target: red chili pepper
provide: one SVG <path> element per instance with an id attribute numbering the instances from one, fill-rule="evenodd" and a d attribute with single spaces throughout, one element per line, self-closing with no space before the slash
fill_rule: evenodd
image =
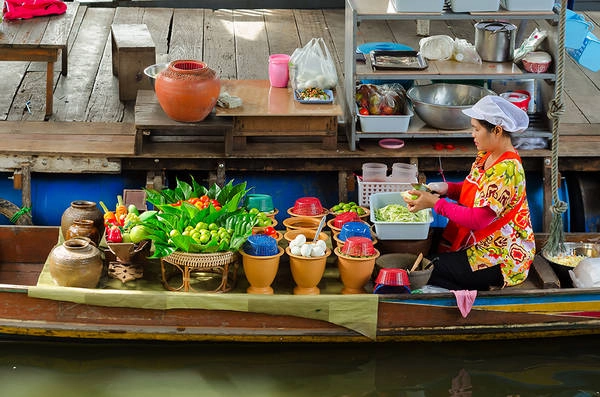
<path id="1" fill-rule="evenodd" d="M 106 234 L 106 238 L 107 242 L 119 243 L 122 242 L 122 234 L 120 228 L 117 226 L 110 226 L 112 227 L 107 227 Z"/>

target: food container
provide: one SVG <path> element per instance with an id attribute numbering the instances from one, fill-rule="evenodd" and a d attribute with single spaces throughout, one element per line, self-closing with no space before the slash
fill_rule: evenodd
<path id="1" fill-rule="evenodd" d="M 363 180 L 368 181 L 374 182 L 387 181 L 387 174 L 388 168 L 386 164 L 380 163 L 364 163 L 362 166 L 362 176 Z"/>
<path id="2" fill-rule="evenodd" d="M 461 13 L 462 12 L 479 12 L 498 11 L 500 2 L 499 0 L 450 0 L 450 5 L 453 12 Z"/>
<path id="3" fill-rule="evenodd" d="M 500 96 L 512 103 L 521 109 L 527 112 L 529 107 L 530 97 L 529 93 L 527 91 L 523 91 L 519 90 L 520 91 L 510 91 L 500 94 Z"/>
<path id="4" fill-rule="evenodd" d="M 263 194 L 247 194 L 245 201 L 245 206 L 247 209 L 256 208 L 261 212 L 268 213 L 274 211 L 274 207 L 271 195 Z"/>
<path id="5" fill-rule="evenodd" d="M 288 209 L 288 213 L 293 216 L 314 217 L 321 217 L 327 215 L 328 210 L 323 208 L 321 203 L 319 199 L 315 197 L 303 197 L 296 200 L 294 205 L 292 208 Z"/>
<path id="6" fill-rule="evenodd" d="M 334 218 L 328 221 L 328 225 L 332 230 L 336 231 L 340 231 L 342 227 L 345 223 L 352 222 L 356 222 L 361 221 L 360 216 L 355 212 L 345 212 L 338 215 Z"/>
<path id="7" fill-rule="evenodd" d="M 410 282 L 408 272 L 404 269 L 381 269 L 378 274 L 375 280 L 374 293 L 381 294 L 406 293 L 410 293 Z"/>
<path id="8" fill-rule="evenodd" d="M 534 51 L 526 54 L 522 61 L 524 69 L 529 72 L 534 73 L 543 73 L 547 71 L 551 62 L 552 58 L 548 53 L 541 51 Z"/>
<path id="9" fill-rule="evenodd" d="M 370 196 L 370 211 L 371 209 L 370 220 L 373 225 L 374 223 L 376 235 L 379 240 L 419 240 L 426 239 L 428 236 L 430 225 L 433 221 L 433 217 L 431 209 L 421 210 L 426 212 L 427 216 L 425 221 L 419 222 L 385 222 L 377 221 L 375 215 L 377 210 L 391 204 L 398 204 L 406 206 L 406 202 L 403 199 L 401 193 L 391 192 L 385 193 L 376 193 Z"/>
<path id="10" fill-rule="evenodd" d="M 391 177 L 388 179 L 393 182 L 410 183 L 416 183 L 418 174 L 417 168 L 415 164 L 397 163 L 392 164 L 392 170 Z"/>
<path id="11" fill-rule="evenodd" d="M 277 255 L 279 251 L 278 244 L 276 239 L 270 236 L 262 234 L 254 234 L 249 236 L 247 240 L 244 244 L 244 252 L 249 255 L 256 256 L 270 256 Z"/>
<path id="12" fill-rule="evenodd" d="M 548 261 L 555 272 L 559 280 L 562 287 L 573 287 L 572 280 L 568 271 L 573 269 L 585 258 L 595 258 L 600 256 L 600 245 L 592 243 L 576 242 L 565 242 L 564 245 L 565 249 L 564 253 L 553 256 L 549 254 L 546 250 L 542 250 L 542 256 Z"/>
<path id="13" fill-rule="evenodd" d="M 307 242 L 311 242 L 314 240 L 316 233 L 316 229 L 296 229 L 294 230 L 290 230 L 283 234 L 283 238 L 289 243 L 293 241 L 297 236 L 301 234 L 306 237 Z M 319 232 L 319 240 L 322 240 L 326 242 L 329 240 L 328 234 L 324 232 Z"/>
<path id="14" fill-rule="evenodd" d="M 499 0 L 502 7 L 509 11 L 552 11 L 554 6 L 555 0 Z"/>
<path id="15" fill-rule="evenodd" d="M 398 133 L 407 132 L 413 113 L 409 107 L 406 107 L 403 115 L 363 115 L 359 114 L 357 105 L 356 109 L 360 122 L 360 130 L 364 133 L 373 133 L 377 132 L 386 133 Z"/>
<path id="16" fill-rule="evenodd" d="M 294 217 L 287 218 L 283 220 L 283 225 L 285 226 L 287 231 L 299 229 L 311 229 L 316 231 L 320 223 L 320 218 L 314 217 L 306 217 L 292 216 Z"/>
<path id="17" fill-rule="evenodd" d="M 495 92 L 482 87 L 465 84 L 441 83 L 415 86 L 407 91 L 407 96 L 412 103 L 416 113 L 421 119 L 431 127 L 446 130 L 463 130 L 471 128 L 471 118 L 463 113 L 462 110 L 469 108 L 486 95 L 495 95 Z"/>
<path id="18" fill-rule="evenodd" d="M 365 237 L 371 239 L 371 230 L 368 224 L 361 221 L 355 222 L 348 222 L 343 224 L 340 231 L 338 237 L 341 241 L 345 241 L 351 237 Z"/>
<path id="19" fill-rule="evenodd" d="M 381 255 L 376 261 L 374 272 L 378 276 L 384 268 L 388 270 L 399 269 L 410 270 L 418 256 L 418 254 L 405 253 L 393 253 Z M 430 277 L 433 270 L 433 265 L 429 259 L 423 258 L 421 263 L 418 267 L 419 270 L 409 271 L 408 273 L 408 277 L 411 289 L 419 289 L 426 285 Z"/>
<path id="20" fill-rule="evenodd" d="M 478 53 L 483 61 L 494 62 L 506 62 L 512 60 L 515 46 L 517 26 L 508 22 L 500 21 L 483 21 L 475 24 L 475 46 Z"/>
<path id="21" fill-rule="evenodd" d="M 444 0 L 422 0 L 418 1 L 410 0 L 391 0 L 396 11 L 399 12 L 426 13 L 434 12 L 441 13 L 443 9 L 444 4 Z"/>
<path id="22" fill-rule="evenodd" d="M 374 247 L 373 242 L 370 238 L 366 237 L 361 237 L 356 236 L 352 237 L 348 237 L 339 251 L 343 254 L 354 257 L 366 257 L 375 255 L 376 251 Z"/>

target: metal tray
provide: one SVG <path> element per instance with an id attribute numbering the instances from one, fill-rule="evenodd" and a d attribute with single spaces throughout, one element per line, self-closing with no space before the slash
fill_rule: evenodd
<path id="1" fill-rule="evenodd" d="M 422 70 L 428 67 L 427 61 L 423 58 L 419 52 L 415 51 L 401 51 L 375 50 L 370 52 L 371 64 L 374 70 Z"/>
<path id="2" fill-rule="evenodd" d="M 323 90 L 328 97 L 328 99 L 303 99 L 301 98 L 299 92 L 302 90 L 294 90 L 294 99 L 299 102 L 305 104 L 328 104 L 332 103 L 334 99 L 334 95 L 332 90 L 328 90 L 327 89 Z"/>

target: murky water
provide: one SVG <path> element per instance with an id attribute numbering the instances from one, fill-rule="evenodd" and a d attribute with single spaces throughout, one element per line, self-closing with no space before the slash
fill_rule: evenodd
<path id="1" fill-rule="evenodd" d="M 39 343 L 7 341 L 0 343 L 0 397 L 113 397 L 262 396 L 382 396 L 416 397 L 435 396 L 564 396 L 575 397 L 600 396 L 600 337 L 547 340 L 429 344 L 422 343 L 345 345 L 233 344 L 123 344 Z"/>

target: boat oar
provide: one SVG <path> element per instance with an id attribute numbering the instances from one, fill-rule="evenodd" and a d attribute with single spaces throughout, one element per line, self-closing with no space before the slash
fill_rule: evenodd
<path id="1" fill-rule="evenodd" d="M 416 259 L 413 265 L 410 270 L 410 272 L 414 271 L 417 269 L 423 258 L 423 254 L 421 253 L 420 252 Z"/>

